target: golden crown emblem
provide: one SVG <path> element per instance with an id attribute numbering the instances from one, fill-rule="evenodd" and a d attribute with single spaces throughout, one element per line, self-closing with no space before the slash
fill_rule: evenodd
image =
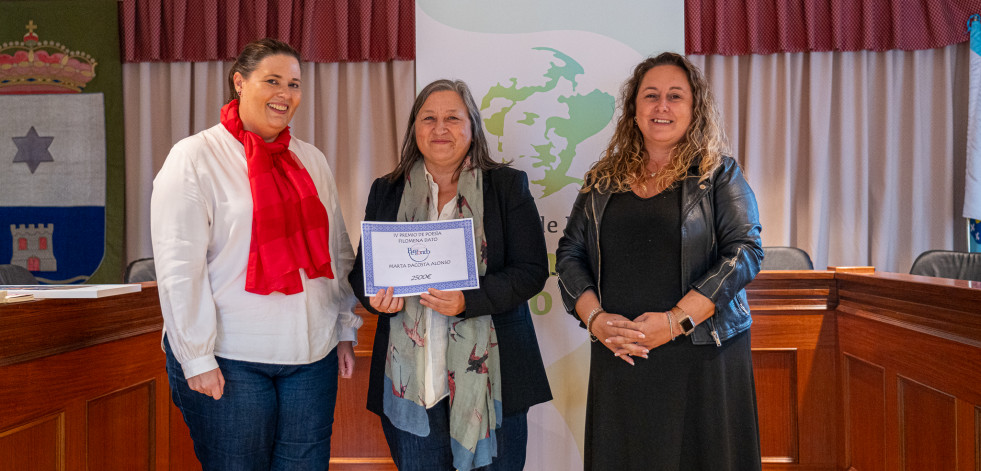
<path id="1" fill-rule="evenodd" d="M 28 31 L 20 42 L 7 42 L 0 45 L 0 94 L 61 93 L 80 93 L 95 76 L 96 61 L 89 55 L 80 51 L 73 51 L 61 44 L 53 41 L 41 41 L 35 31 L 38 27 L 31 19 L 25 27 Z"/>

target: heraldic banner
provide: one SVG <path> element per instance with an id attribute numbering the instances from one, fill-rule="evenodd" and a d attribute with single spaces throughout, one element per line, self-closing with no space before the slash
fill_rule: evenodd
<path id="1" fill-rule="evenodd" d="M 123 271 L 124 211 L 124 153 L 122 95 L 116 0 L 80 2 L 64 1 L 0 2 L 0 264 L 17 264 L 30 270 L 42 284 L 119 282 Z"/>
<path id="2" fill-rule="evenodd" d="M 586 172 L 599 157 L 613 133 L 617 97 L 621 84 L 644 57 L 664 51 L 684 52 L 684 1 L 678 0 L 663 2 L 599 2 L 587 0 L 496 1 L 416 0 L 416 90 L 439 78 L 463 79 L 469 86 L 480 110 L 491 157 L 525 171 L 542 220 L 552 274 L 543 291 L 531 299 L 529 303 L 554 400 L 531 408 L 528 417 L 528 455 L 525 469 L 581 470 L 590 348 L 586 332 L 564 311 L 554 270 L 555 251 Z"/>

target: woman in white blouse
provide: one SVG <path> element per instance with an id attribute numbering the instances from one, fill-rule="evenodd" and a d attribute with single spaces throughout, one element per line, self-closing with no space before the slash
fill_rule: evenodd
<path id="1" fill-rule="evenodd" d="M 362 320 L 352 312 L 355 299 L 347 279 L 354 255 L 339 207 L 336 186 L 324 155 L 311 145 L 291 137 L 288 125 L 301 99 L 300 56 L 291 46 L 269 38 L 247 44 L 229 73 L 230 102 L 222 108 L 220 124 L 176 143 L 155 179 L 151 203 L 151 232 L 165 332 L 163 340 L 172 395 L 189 427 L 198 459 L 206 470 L 327 469 L 338 376 L 351 377 L 354 367 L 353 345 Z"/>

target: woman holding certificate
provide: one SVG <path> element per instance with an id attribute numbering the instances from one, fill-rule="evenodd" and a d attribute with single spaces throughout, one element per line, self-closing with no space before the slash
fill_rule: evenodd
<path id="1" fill-rule="evenodd" d="M 592 341 L 585 433 L 585 470 L 759 470 L 761 464 L 750 338 L 751 319 L 744 287 L 757 275 L 763 256 L 756 199 L 736 162 L 725 154 L 725 139 L 708 84 L 699 70 L 681 55 L 668 52 L 639 63 L 622 89 L 620 115 L 606 152 L 587 173 L 557 251 L 556 267 L 565 308 L 586 328 Z"/>
<path id="2" fill-rule="evenodd" d="M 356 301 L 346 278 L 355 258 L 339 207 L 336 186 L 324 155 L 312 145 L 291 137 L 288 125 L 301 100 L 300 54 L 286 43 L 266 38 L 247 44 L 229 71 L 230 102 L 221 109 L 221 123 L 175 144 L 154 181 L 151 202 L 151 233 L 165 333 L 163 342 L 172 397 L 189 428 L 196 455 L 205 470 L 328 469 L 338 376 L 351 377 L 354 367 L 353 343 L 362 320 L 351 311 Z"/>
<path id="3" fill-rule="evenodd" d="M 400 470 L 521 470 L 524 466 L 527 438 L 527 413 L 530 406 L 552 399 L 527 302 L 542 289 L 549 274 L 545 243 L 539 215 L 524 173 L 490 159 L 478 109 L 465 82 L 438 80 L 426 86 L 414 101 L 397 168 L 372 184 L 364 221 L 429 221 L 472 218 L 479 278 L 479 289 L 452 291 L 430 288 L 419 296 L 395 297 L 392 288 L 366 294 L 362 258 L 363 240 L 349 280 L 365 308 L 380 316 L 374 342 L 367 403 L 368 409 L 379 415 L 394 461 Z"/>

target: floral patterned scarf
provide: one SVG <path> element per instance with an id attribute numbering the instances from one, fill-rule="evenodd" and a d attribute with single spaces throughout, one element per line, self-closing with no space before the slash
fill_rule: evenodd
<path id="1" fill-rule="evenodd" d="M 490 464 L 497 454 L 496 429 L 500 426 L 502 418 L 499 359 L 496 335 L 491 316 L 480 316 L 467 319 L 452 318 L 447 332 L 433 332 L 428 335 L 448 335 L 446 361 L 449 394 L 450 436 L 455 469 L 465 471 Z M 389 348 L 386 356 L 384 406 L 386 417 L 399 429 L 421 436 L 429 436 L 429 423 L 426 410 L 432 405 L 423 403 L 425 360 L 423 347 L 426 337 L 426 308 L 420 304 L 418 295 L 405 298 L 405 307 L 390 322 Z M 473 218 L 475 245 L 481 249 L 477 262 L 479 276 L 486 273 L 486 244 L 483 227 L 483 204 L 482 171 L 470 167 L 461 173 L 457 186 L 456 218 Z M 398 211 L 398 221 L 428 221 L 431 195 L 423 160 L 419 159 L 406 175 L 405 187 Z"/>

